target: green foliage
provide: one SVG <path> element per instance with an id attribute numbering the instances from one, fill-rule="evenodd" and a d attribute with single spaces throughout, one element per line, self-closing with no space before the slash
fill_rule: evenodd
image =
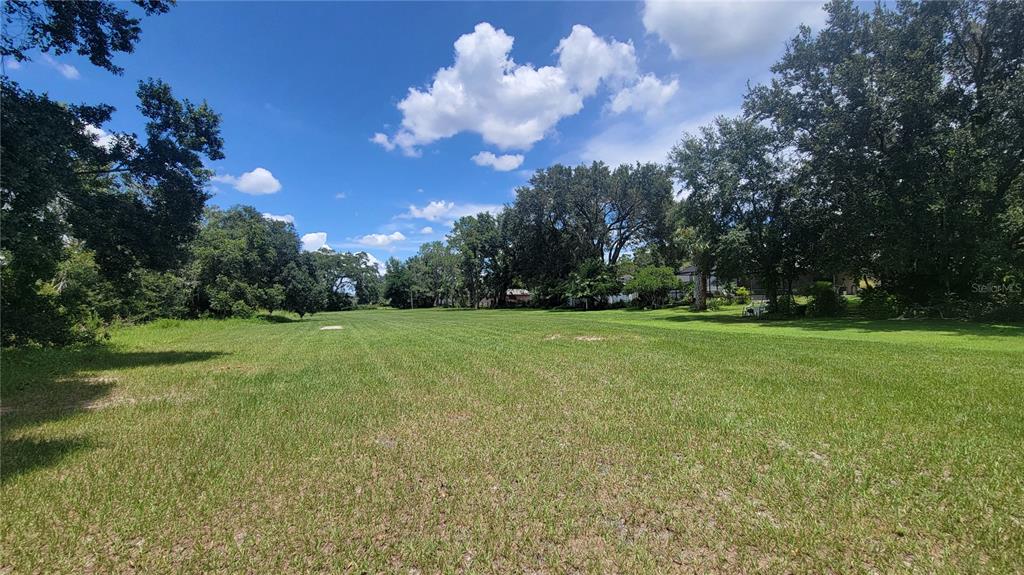
<path id="1" fill-rule="evenodd" d="M 123 70 L 111 61 L 115 52 L 130 53 L 140 38 L 139 18 L 133 17 L 117 3 L 101 0 L 86 2 L 8 0 L 3 3 L 4 23 L 0 54 L 20 62 L 28 60 L 28 52 L 34 49 L 59 55 L 73 51 L 88 58 L 92 64 L 119 75 Z M 156 0 L 134 0 L 134 4 L 142 9 L 146 15 L 162 14 L 168 11 L 174 1 Z"/>
<path id="2" fill-rule="evenodd" d="M 317 280 L 315 262 L 311 254 L 305 253 L 287 264 L 279 279 L 280 283 L 284 286 L 282 290 L 282 302 L 285 309 L 298 314 L 302 319 L 307 313 L 311 314 L 323 309 L 327 302 L 327 288 Z"/>
<path id="3" fill-rule="evenodd" d="M 682 282 L 674 275 L 674 270 L 670 267 L 647 266 L 638 269 L 635 275 L 624 285 L 624 290 L 629 293 L 637 293 L 637 305 L 648 306 L 662 305 L 666 303 L 670 291 L 683 289 Z"/>
<path id="4" fill-rule="evenodd" d="M 751 294 L 749 289 L 745 287 L 741 286 L 734 290 L 733 294 L 736 304 L 749 304 L 751 300 Z"/>
<path id="5" fill-rule="evenodd" d="M 606 304 L 608 296 L 619 294 L 622 290 L 622 284 L 617 278 L 613 269 L 599 260 L 590 260 L 580 265 L 578 269 L 571 274 L 565 286 L 565 296 L 574 300 L 582 301 L 585 308 L 602 307 Z"/>
<path id="6" fill-rule="evenodd" d="M 449 238 L 450 244 L 458 255 L 458 266 L 461 273 L 461 281 L 468 294 L 470 306 L 477 307 L 485 296 L 499 305 L 503 305 L 507 283 L 507 276 L 501 250 L 501 233 L 498 220 L 489 213 L 485 212 L 472 216 L 464 216 L 455 222 Z"/>
<path id="7" fill-rule="evenodd" d="M 535 172 L 527 186 L 516 189 L 516 201 L 502 213 L 504 242 L 511 267 L 520 280 L 544 300 L 555 304 L 565 281 L 586 262 L 596 259 L 614 267 L 625 250 L 646 245 L 658 253 L 665 248 L 671 235 L 668 217 L 672 204 L 672 185 L 669 171 L 656 164 L 623 165 L 613 171 L 601 162 L 574 167 L 557 165 Z"/>
<path id="8" fill-rule="evenodd" d="M 767 311 L 768 316 L 772 318 L 786 318 L 801 317 L 805 315 L 807 308 L 806 304 L 799 304 L 793 295 L 786 294 L 778 297 L 774 303 L 769 301 Z"/>
<path id="9" fill-rule="evenodd" d="M 799 159 L 795 173 L 803 190 L 795 207 L 807 229 L 793 238 L 807 260 L 826 276 L 841 271 L 874 278 L 909 308 L 941 307 L 942 302 L 981 300 L 972 283 L 995 284 L 1006 271 L 1021 268 L 1019 236 L 1010 224 L 1015 183 L 1024 175 L 1024 128 L 1020 121 L 1024 83 L 1024 3 L 970 0 L 962 2 L 936 3 L 902 2 L 867 11 L 850 2 L 830 2 L 828 24 L 817 34 L 805 28 L 790 43 L 783 58 L 775 65 L 773 83 L 755 88 L 744 102 L 747 114 L 785 136 Z"/>
<path id="10" fill-rule="evenodd" d="M 150 81 L 139 85 L 140 107 L 147 118 L 147 142 L 141 145 L 132 135 L 117 134 L 112 148 L 99 147 L 86 128 L 103 124 L 113 110 L 108 106 L 67 106 L 21 89 L 5 77 L 2 81 L 3 99 L 0 186 L 0 241 L 4 249 L 5 280 L 3 303 L 5 342 L 23 339 L 31 309 L 47 308 L 30 300 L 41 296 L 40 286 L 54 279 L 67 237 L 90 251 L 100 273 L 124 290 L 135 285 L 136 269 L 169 269 L 179 264 L 188 253 L 188 246 L 195 235 L 209 175 L 202 158 L 220 159 L 219 119 L 209 108 L 175 100 L 166 84 Z M 54 343 L 68 339 L 54 334 Z"/>
<path id="11" fill-rule="evenodd" d="M 897 298 L 880 287 L 868 286 L 859 291 L 858 295 L 860 300 L 860 304 L 857 308 L 861 314 L 867 317 L 875 319 L 884 319 L 898 316 L 900 312 L 900 306 Z"/>
<path id="12" fill-rule="evenodd" d="M 806 309 L 806 315 L 813 317 L 835 317 L 840 315 L 846 310 L 846 300 L 834 290 L 832 283 L 827 281 L 817 281 L 807 288 L 807 294 L 809 298 Z"/>
<path id="13" fill-rule="evenodd" d="M 384 298 L 394 307 L 407 308 L 415 305 L 415 297 L 413 283 L 413 277 L 409 265 L 393 257 L 388 259 L 385 265 L 384 288 L 383 292 Z"/>
<path id="14" fill-rule="evenodd" d="M 335 252 L 329 248 L 325 247 L 312 254 L 316 278 L 324 290 L 325 296 L 325 310 L 339 310 L 352 309 L 358 305 L 364 305 L 379 301 L 383 289 L 378 269 L 369 259 L 369 255 L 364 252 L 354 253 Z"/>
<path id="15" fill-rule="evenodd" d="M 728 299 L 723 297 L 712 297 L 707 300 L 707 311 L 717 311 L 729 303 Z"/>

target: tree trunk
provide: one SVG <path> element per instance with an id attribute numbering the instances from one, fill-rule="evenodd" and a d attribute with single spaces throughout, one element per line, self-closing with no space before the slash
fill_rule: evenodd
<path id="1" fill-rule="evenodd" d="M 707 309 L 707 296 L 706 277 L 703 271 L 698 270 L 695 285 L 695 298 L 694 309 L 697 311 L 703 311 Z"/>

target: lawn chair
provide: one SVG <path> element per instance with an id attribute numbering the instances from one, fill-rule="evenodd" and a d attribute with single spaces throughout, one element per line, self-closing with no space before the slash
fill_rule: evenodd
<path id="1" fill-rule="evenodd" d="M 767 309 L 766 300 L 762 299 L 756 300 L 752 299 L 751 304 L 746 307 L 743 313 L 744 317 L 753 317 L 758 318 L 765 314 Z"/>

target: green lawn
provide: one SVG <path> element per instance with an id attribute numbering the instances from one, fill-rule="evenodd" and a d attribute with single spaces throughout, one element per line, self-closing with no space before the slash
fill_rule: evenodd
<path id="1" fill-rule="evenodd" d="M 118 331 L 103 349 L 3 351 L 2 365 L 2 572 L 566 572 L 1021 572 L 1024 559 L 1024 327 L 926 321 L 807 320 L 788 322 L 743 321 L 736 308 L 703 315 L 678 310 L 597 312 L 386 310 L 320 314 L 302 321 L 168 321 Z"/>

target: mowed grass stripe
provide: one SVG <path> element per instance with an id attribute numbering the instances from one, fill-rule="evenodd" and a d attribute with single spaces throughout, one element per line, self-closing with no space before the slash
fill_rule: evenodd
<path id="1" fill-rule="evenodd" d="M 168 322 L 117 332 L 111 347 L 121 356 L 41 350 L 4 357 L 3 516 L 4 565 L 15 570 L 79 571 L 84 563 L 99 571 L 488 571 L 690 572 L 915 570 L 952 572 L 1020 570 L 1022 469 L 1021 338 L 981 325 L 974 339 L 920 329 L 874 334 L 857 321 L 822 338 L 819 326 L 775 328 L 677 312 L 416 311 L 323 313 L 301 322 Z M 104 384 L 76 379 L 111 377 L 98 400 L 119 399 L 94 409 L 66 409 L 32 417 L 21 406 L 44 405 Z M 63 446 L 55 455 L 42 457 L 50 444 Z M 28 382 L 8 394 L 10 380 Z"/>

